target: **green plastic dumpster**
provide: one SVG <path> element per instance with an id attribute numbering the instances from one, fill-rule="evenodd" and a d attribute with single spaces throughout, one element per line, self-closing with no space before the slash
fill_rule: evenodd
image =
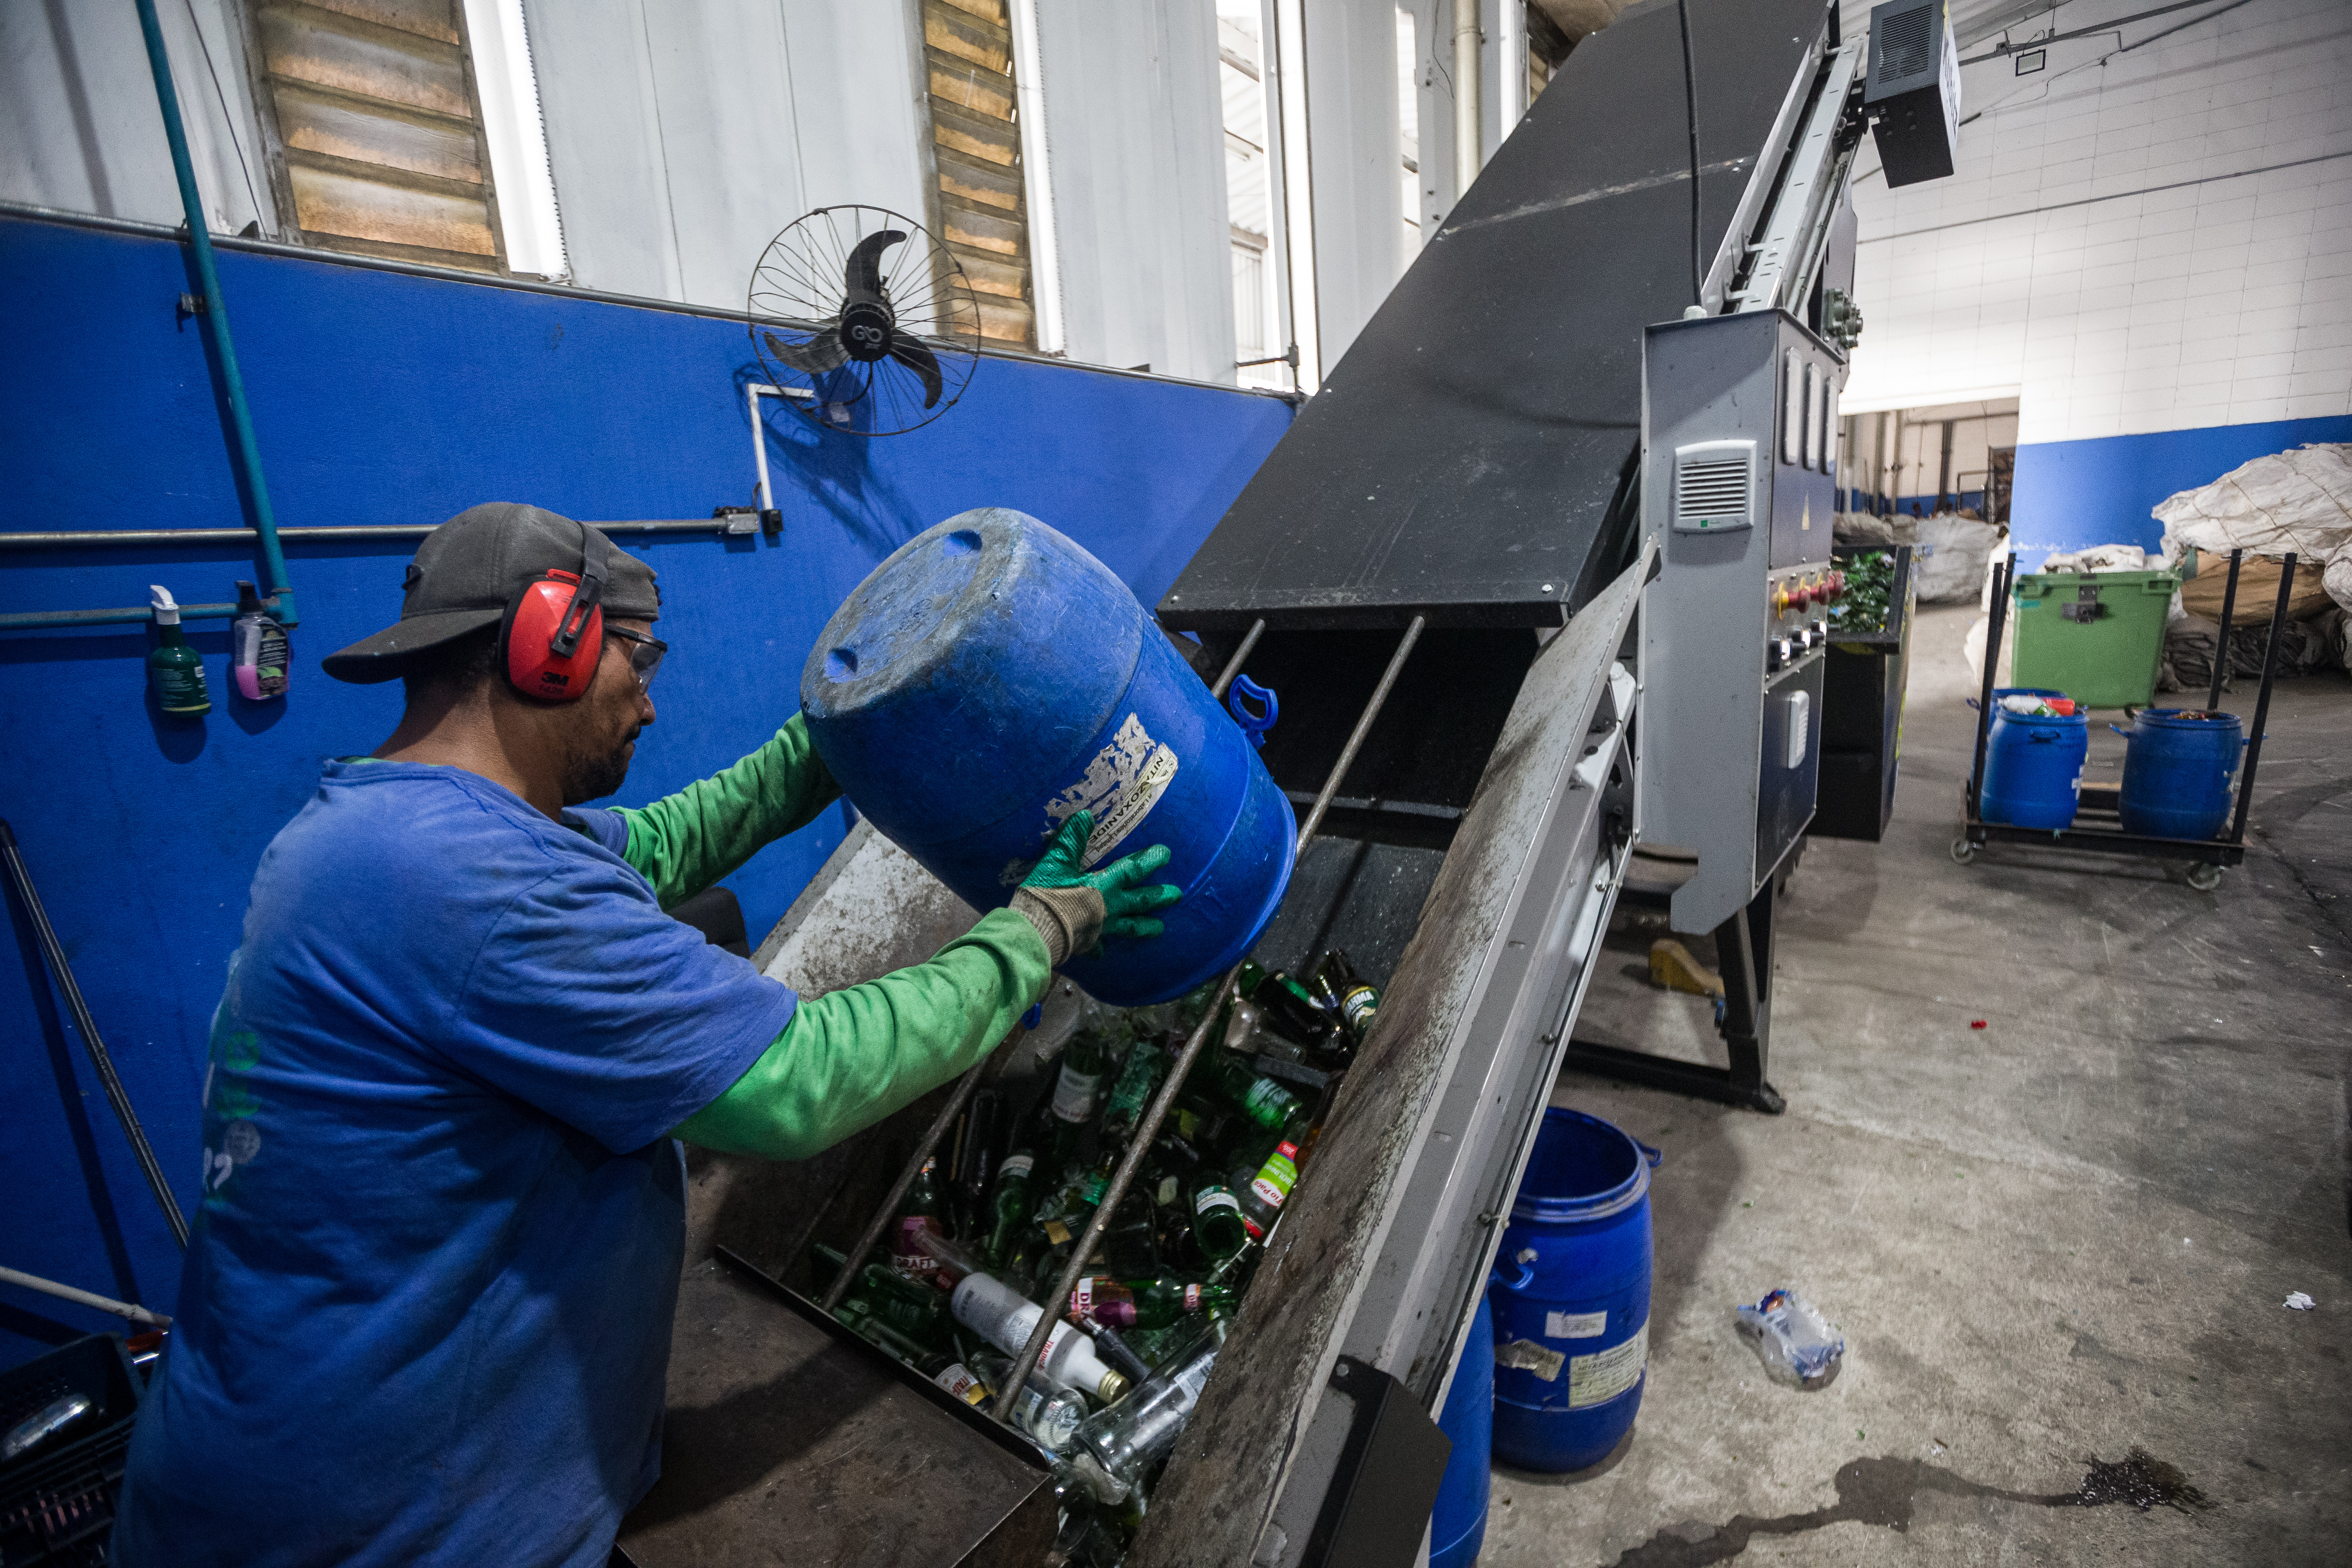
<path id="1" fill-rule="evenodd" d="M 2084 706 L 2105 708 L 2147 705 L 2152 700 L 2170 600 L 2181 580 L 2176 574 L 2160 571 L 2126 571 L 2090 574 L 2063 573 L 2020 575 L 2013 587 L 2015 608 L 2011 684 L 2062 690 Z"/>

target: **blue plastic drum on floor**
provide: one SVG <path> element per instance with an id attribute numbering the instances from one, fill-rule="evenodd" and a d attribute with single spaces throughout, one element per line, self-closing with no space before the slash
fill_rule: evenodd
<path id="1" fill-rule="evenodd" d="M 2218 836 L 2231 811 L 2232 784 L 2245 742 L 2238 717 L 2230 713 L 2151 709 L 2138 712 L 2130 730 L 2110 725 L 2128 742 L 2119 802 L 2119 817 L 2127 833 L 2205 841 Z"/>
<path id="2" fill-rule="evenodd" d="M 2067 716 L 2028 717 L 2000 710 L 2000 700 L 2013 696 L 2057 698 L 2066 694 L 2045 689 L 2000 689 L 1994 692 L 1995 709 L 1987 744 L 1979 812 L 1983 822 L 2040 829 L 2063 829 L 2072 825 L 2078 807 L 2081 775 L 2087 752 L 2087 723 L 2081 710 Z"/>
<path id="3" fill-rule="evenodd" d="M 1079 809 L 1092 813 L 1087 867 L 1163 843 L 1173 857 L 1159 876 L 1184 891 L 1158 939 L 1109 941 L 1102 956 L 1073 958 L 1063 972 L 1104 1003 L 1130 1007 L 1174 998 L 1223 972 L 1246 953 L 1279 903 L 1297 856 L 1296 815 L 1240 728 L 1181 658 L 1125 584 L 1084 549 L 1033 517 L 992 507 L 963 513 L 924 532 L 888 556 L 833 615 L 806 661 L 799 690 L 814 745 L 851 801 L 877 828 L 977 910 L 1003 907 L 1054 834 Z"/>
<path id="4" fill-rule="evenodd" d="M 1644 1387 L 1653 1260 L 1649 1173 L 1663 1156 L 1602 1120 L 1562 1107 L 1548 1110 L 1499 1249 L 1489 1297 L 1494 1308 L 1496 1380 L 1493 1449 L 1496 1458 L 1517 1468 L 1555 1473 L 1586 1468 L 1604 1459 L 1633 1425 Z"/>
<path id="5" fill-rule="evenodd" d="M 1439 1427 L 1454 1444 L 1432 1514 L 1430 1568 L 1470 1568 L 1481 1550 L 1487 1520 L 1491 1486 L 1491 1436 L 1494 1408 L 1494 1334 L 1492 1304 L 1482 1297 L 1461 1353 L 1459 1366 L 1440 1415 Z"/>

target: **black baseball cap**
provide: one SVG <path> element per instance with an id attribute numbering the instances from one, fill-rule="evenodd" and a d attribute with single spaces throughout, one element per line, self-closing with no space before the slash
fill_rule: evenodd
<path id="1" fill-rule="evenodd" d="M 529 504 L 503 502 L 477 504 L 428 532 L 406 570 L 403 612 L 397 624 L 327 657 L 321 663 L 327 675 L 351 683 L 384 682 L 405 674 L 417 656 L 473 631 L 499 624 L 517 592 L 551 569 L 577 573 L 590 539 L 604 546 L 605 581 L 602 608 L 615 619 L 657 620 L 660 600 L 654 571 L 641 560 L 620 552 L 598 529 Z"/>

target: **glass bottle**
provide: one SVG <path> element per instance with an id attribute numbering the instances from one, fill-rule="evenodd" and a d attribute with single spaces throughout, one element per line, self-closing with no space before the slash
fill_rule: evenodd
<path id="1" fill-rule="evenodd" d="M 972 1274 L 960 1282 L 952 1297 L 954 1318 L 1010 1357 L 1021 1354 L 1045 1309 L 987 1274 Z M 1038 1368 L 1050 1380 L 1108 1402 L 1116 1401 L 1129 1388 L 1129 1379 L 1099 1360 L 1087 1335 L 1059 1321 L 1053 1327 Z"/>
<path id="2" fill-rule="evenodd" d="M 1298 1179 L 1300 1156 L 1299 1140 L 1305 1133 L 1292 1123 L 1253 1171 L 1246 1163 L 1234 1170 L 1234 1194 L 1239 1200 L 1244 1223 L 1252 1240 L 1263 1241 Z"/>
<path id="3" fill-rule="evenodd" d="M 1288 974 L 1275 971 L 1257 987 L 1251 999 L 1276 1032 L 1288 1036 L 1310 1053 L 1328 1053 L 1339 1026 L 1339 1020 L 1318 1005 L 1307 989 Z"/>
<path id="4" fill-rule="evenodd" d="M 1033 1371 L 1011 1408 L 1011 1420 L 1021 1430 L 1027 1433 L 1050 1452 L 1058 1455 L 1067 1451 L 1076 1429 L 1087 1415 L 1084 1402 Z M 984 1352 L 977 1359 L 977 1370 L 991 1387 L 1001 1387 L 1012 1370 L 1010 1358 Z"/>
<path id="5" fill-rule="evenodd" d="M 1101 1031 L 1091 1027 L 1078 1030 L 1065 1047 L 1049 1104 L 1054 1123 L 1054 1171 L 1057 1174 L 1081 1161 L 1084 1136 L 1100 1107 L 1107 1060 L 1106 1040 Z"/>
<path id="6" fill-rule="evenodd" d="M 1230 1314 L 1238 1309 L 1238 1296 L 1232 1289 L 1167 1278 L 1125 1282 L 1101 1276 L 1087 1276 L 1078 1280 L 1070 1296 L 1068 1314 L 1073 1321 L 1096 1323 L 1116 1329 L 1134 1328 L 1157 1329 L 1168 1327 L 1187 1317 L 1213 1308 Z"/>
<path id="7" fill-rule="evenodd" d="M 1381 1002 L 1380 992 L 1359 975 L 1343 951 L 1334 949 L 1326 954 L 1317 973 L 1318 984 L 1333 995 L 1343 1027 L 1354 1044 L 1360 1046 L 1370 1030 Z"/>
<path id="8" fill-rule="evenodd" d="M 1248 1063 L 1227 1052 L 1204 1052 L 1196 1061 L 1192 1077 L 1221 1098 L 1240 1109 L 1251 1121 L 1268 1130 L 1279 1129 L 1302 1108 L 1297 1097 L 1276 1080 L 1258 1075 Z"/>
<path id="9" fill-rule="evenodd" d="M 1157 1372 L 1119 1404 L 1091 1415 L 1076 1428 L 1076 1444 L 1119 1489 L 1121 1497 L 1137 1485 L 1145 1470 L 1172 1447 L 1196 1404 L 1227 1333 L 1223 1320 L 1211 1320 L 1205 1337 L 1195 1351 Z"/>
<path id="10" fill-rule="evenodd" d="M 1101 1113 L 1101 1128 L 1106 1136 L 1124 1145 L 1165 1075 L 1169 1060 L 1167 1053 L 1155 1040 L 1139 1040 L 1129 1053 Z"/>
<path id="11" fill-rule="evenodd" d="M 910 1185 L 891 1234 L 890 1247 L 892 1267 L 908 1279 L 926 1279 L 939 1266 L 930 1241 L 946 1234 L 946 1199 L 939 1180 L 936 1157 L 926 1159 L 914 1183 Z"/>
<path id="12" fill-rule="evenodd" d="M 999 1165 L 987 1202 L 989 1229 L 984 1249 L 986 1260 L 992 1268 L 1002 1268 L 1009 1261 L 1034 1206 L 1034 1171 L 1036 1158 L 1033 1149 L 1025 1140 Z"/>
<path id="13" fill-rule="evenodd" d="M 1231 1258 L 1240 1253 L 1252 1240 L 1238 1195 L 1223 1177 L 1212 1173 L 1193 1185 L 1191 1192 L 1192 1216 L 1191 1228 L 1194 1245 L 1205 1258 L 1213 1261 Z"/>

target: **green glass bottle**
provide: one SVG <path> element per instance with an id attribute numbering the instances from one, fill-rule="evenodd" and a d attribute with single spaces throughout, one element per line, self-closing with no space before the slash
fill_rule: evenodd
<path id="1" fill-rule="evenodd" d="M 1053 1173 L 1057 1175 L 1082 1161 L 1084 1139 L 1101 1105 L 1108 1055 L 1103 1033 L 1092 1027 L 1079 1030 L 1065 1047 L 1050 1101 L 1050 1113 L 1054 1121 Z"/>
<path id="2" fill-rule="evenodd" d="M 929 1241 L 946 1234 L 947 1200 L 938 1175 L 936 1158 L 927 1158 L 906 1196 L 891 1235 L 890 1247 L 892 1266 L 903 1276 L 911 1280 L 928 1280 L 939 1268 L 938 1259 Z"/>
<path id="3" fill-rule="evenodd" d="M 998 1169 L 987 1200 L 990 1228 L 985 1247 L 986 1259 L 993 1270 L 1008 1263 L 1034 1206 L 1034 1170 L 1036 1157 L 1026 1142 L 1006 1157 Z"/>
<path id="4" fill-rule="evenodd" d="M 1101 1124 L 1104 1134 L 1123 1143 L 1128 1140 L 1164 1077 L 1168 1067 L 1168 1053 L 1154 1040 L 1139 1040 L 1129 1053 L 1102 1110 Z"/>
<path id="5" fill-rule="evenodd" d="M 1279 1129 L 1303 1108 L 1296 1096 L 1275 1080 L 1258 1075 L 1249 1064 L 1230 1052 L 1203 1052 L 1196 1061 L 1193 1077 L 1221 1098 L 1241 1110 L 1250 1120 L 1266 1130 Z"/>
<path id="6" fill-rule="evenodd" d="M 151 584 L 151 608 L 159 641 L 147 656 L 148 680 L 162 712 L 176 716 L 196 716 L 207 712 L 211 707 L 201 657 L 186 642 L 180 625 L 181 612 L 167 588 Z"/>
<path id="7" fill-rule="evenodd" d="M 1189 1316 L 1213 1309 L 1231 1313 L 1239 1308 L 1238 1293 L 1226 1288 L 1168 1278 L 1126 1282 L 1101 1276 L 1083 1277 L 1073 1289 L 1069 1303 L 1070 1317 L 1115 1328 L 1159 1329 L 1168 1327 Z"/>
<path id="8" fill-rule="evenodd" d="M 1194 1247 L 1207 1258 L 1221 1259 L 1234 1257 L 1248 1245 L 1250 1238 L 1237 1195 L 1222 1176 L 1212 1173 L 1193 1185 L 1191 1195 L 1192 1219 L 1191 1228 Z"/>

